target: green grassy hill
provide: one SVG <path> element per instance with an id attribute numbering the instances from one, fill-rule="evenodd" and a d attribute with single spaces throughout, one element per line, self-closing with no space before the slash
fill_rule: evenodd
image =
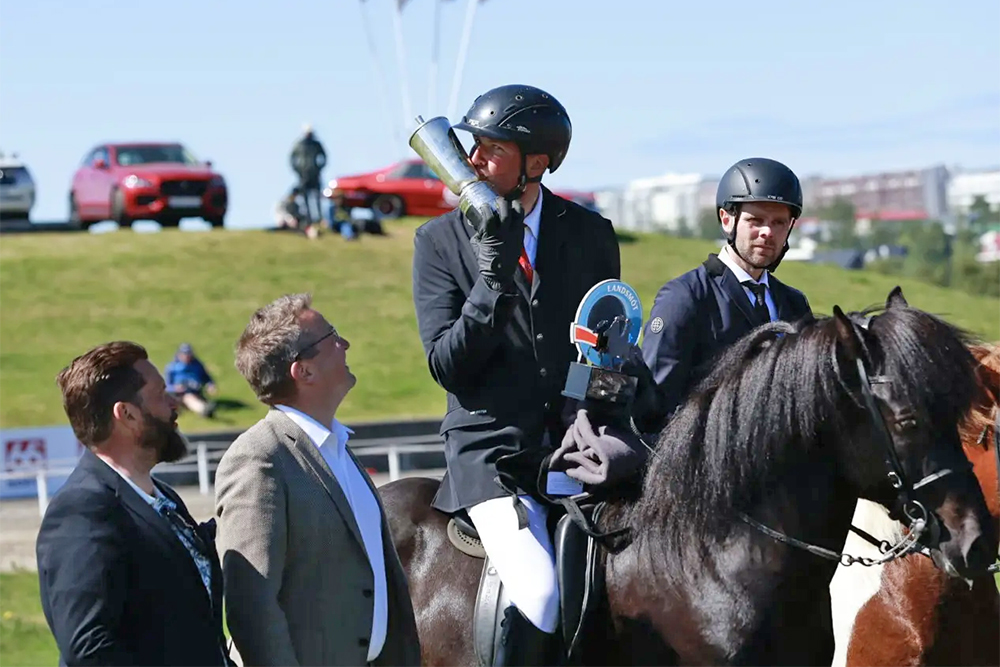
<path id="1" fill-rule="evenodd" d="M 189 341 L 217 379 L 222 398 L 246 405 L 222 410 L 213 422 L 185 414 L 181 426 L 189 431 L 249 426 L 263 411 L 233 366 L 233 346 L 253 310 L 285 292 L 311 291 L 315 305 L 352 343 L 348 361 L 359 380 L 340 412 L 347 421 L 442 415 L 444 395 L 429 377 L 417 333 L 411 297 L 412 234 L 419 221 L 406 219 L 390 227 L 388 238 L 364 237 L 354 244 L 329 235 L 313 243 L 295 235 L 257 231 L 186 233 L 39 234 L 4 237 L 0 245 L 0 428 L 65 423 L 54 375 L 73 357 L 94 345 L 114 339 L 130 339 L 145 345 L 161 370 L 181 341 Z M 716 247 L 708 242 L 649 235 L 622 238 L 623 278 L 638 290 L 647 315 L 661 283 L 697 265 Z M 870 273 L 786 262 L 778 276 L 805 291 L 817 313 L 829 313 L 835 303 L 850 310 L 881 302 L 899 279 Z M 913 305 L 935 313 L 990 340 L 1000 339 L 1000 301 L 902 280 L 905 295 Z"/>

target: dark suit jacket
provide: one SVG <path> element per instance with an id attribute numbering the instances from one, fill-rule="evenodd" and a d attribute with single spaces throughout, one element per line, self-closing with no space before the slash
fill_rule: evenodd
<path id="1" fill-rule="evenodd" d="M 226 579 L 226 603 L 228 626 L 241 657 L 247 665 L 363 665 L 367 662 L 374 607 L 374 576 L 354 512 L 336 477 L 308 435 L 280 410 L 270 409 L 265 418 L 242 434 L 226 451 L 216 473 L 217 514 L 219 518 L 219 543 Z M 385 643 L 374 664 L 389 666 L 419 665 L 420 647 L 408 583 L 390 533 L 379 494 L 348 448 L 353 463 L 360 468 L 381 510 L 381 532 L 387 590 L 388 619 Z"/>
<path id="2" fill-rule="evenodd" d="M 222 598 L 222 574 L 212 539 L 207 540 L 211 547 L 213 593 L 210 600 L 193 559 L 167 522 L 120 475 L 87 449 L 63 487 L 56 493 L 47 509 L 37 538 L 36 549 L 43 611 L 59 648 L 63 665 L 223 665 Z M 193 522 L 182 500 L 169 486 L 156 481 L 161 492 L 176 503 L 179 511 Z M 209 530 L 200 529 L 203 537 L 211 537 Z"/>
<path id="3" fill-rule="evenodd" d="M 758 326 L 766 323 L 756 320 L 751 302 L 733 272 L 713 253 L 701 266 L 666 283 L 658 292 L 645 328 L 642 346 L 643 356 L 659 387 L 664 416 L 669 416 L 680 406 L 699 379 L 706 373 L 712 362 L 721 352 Z M 812 314 L 807 299 L 801 292 L 782 283 L 773 274 L 768 276 L 769 287 L 779 320 L 792 322 Z"/>
<path id="4" fill-rule="evenodd" d="M 570 362 L 578 356 L 569 339 L 570 326 L 583 295 L 598 281 L 620 278 L 619 247 L 610 221 L 544 189 L 533 283 L 529 285 L 519 268 L 515 274 L 515 289 L 507 295 L 492 291 L 482 280 L 470 241 L 473 231 L 458 209 L 428 222 L 416 231 L 413 267 L 413 292 L 420 334 L 432 376 L 447 392 L 447 411 L 440 428 L 446 442 L 447 471 L 433 505 L 449 513 L 504 494 L 495 482 L 497 457 L 542 444 L 547 431 L 552 448 L 559 445 L 564 429 L 562 392 Z"/>

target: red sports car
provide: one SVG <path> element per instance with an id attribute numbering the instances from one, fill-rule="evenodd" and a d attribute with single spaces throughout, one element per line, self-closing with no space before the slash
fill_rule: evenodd
<path id="1" fill-rule="evenodd" d="M 323 194 L 346 212 L 354 208 L 371 209 L 384 218 L 396 218 L 404 215 L 425 216 L 438 216 L 457 207 L 458 201 L 428 166 L 420 160 L 416 159 L 397 163 L 370 173 L 341 177 L 330 181 Z M 589 208 L 595 208 L 591 193 L 556 191 L 555 193 Z"/>
<path id="2" fill-rule="evenodd" d="M 223 177 L 211 169 L 211 162 L 200 162 L 179 143 L 117 143 L 98 146 L 89 152 L 74 175 L 69 196 L 70 221 L 85 228 L 104 220 L 113 220 L 123 227 L 130 226 L 134 220 L 153 220 L 165 227 L 178 225 L 181 218 L 198 216 L 215 227 L 223 227 L 228 201 L 227 187 Z"/>
<path id="3" fill-rule="evenodd" d="M 344 210 L 348 211 L 354 208 L 368 208 L 387 218 L 396 218 L 404 215 L 435 216 L 452 209 L 455 205 L 449 205 L 444 198 L 445 186 L 421 160 L 408 160 L 368 173 L 338 178 L 330 181 L 323 194 Z"/>

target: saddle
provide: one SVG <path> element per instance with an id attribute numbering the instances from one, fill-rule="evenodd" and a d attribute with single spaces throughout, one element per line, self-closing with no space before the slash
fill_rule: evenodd
<path id="1" fill-rule="evenodd" d="M 589 616 L 597 606 L 603 594 L 603 572 L 598 559 L 600 545 L 594 538 L 586 534 L 568 514 L 559 518 L 553 537 L 560 602 L 560 625 L 565 654 L 571 663 L 579 651 L 584 629 Z M 465 509 L 451 515 L 447 528 L 447 534 L 453 546 L 471 557 L 485 560 L 476 599 L 473 623 L 474 648 L 480 665 L 488 667 L 492 666 L 497 642 L 501 636 L 500 624 L 510 603 L 495 567 L 491 564 L 472 522 Z M 580 506 L 580 511 L 595 526 L 605 505 L 598 503 Z"/>

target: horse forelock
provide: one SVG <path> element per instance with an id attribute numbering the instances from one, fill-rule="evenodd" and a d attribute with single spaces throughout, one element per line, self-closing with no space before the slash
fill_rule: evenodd
<path id="1" fill-rule="evenodd" d="M 895 394 L 912 410 L 919 421 L 924 424 L 952 428 L 964 419 L 973 400 L 977 388 L 976 362 L 970 350 L 971 335 L 932 315 L 913 308 L 892 308 L 874 318 L 870 329 L 875 354 L 882 373 L 893 379 Z"/>

